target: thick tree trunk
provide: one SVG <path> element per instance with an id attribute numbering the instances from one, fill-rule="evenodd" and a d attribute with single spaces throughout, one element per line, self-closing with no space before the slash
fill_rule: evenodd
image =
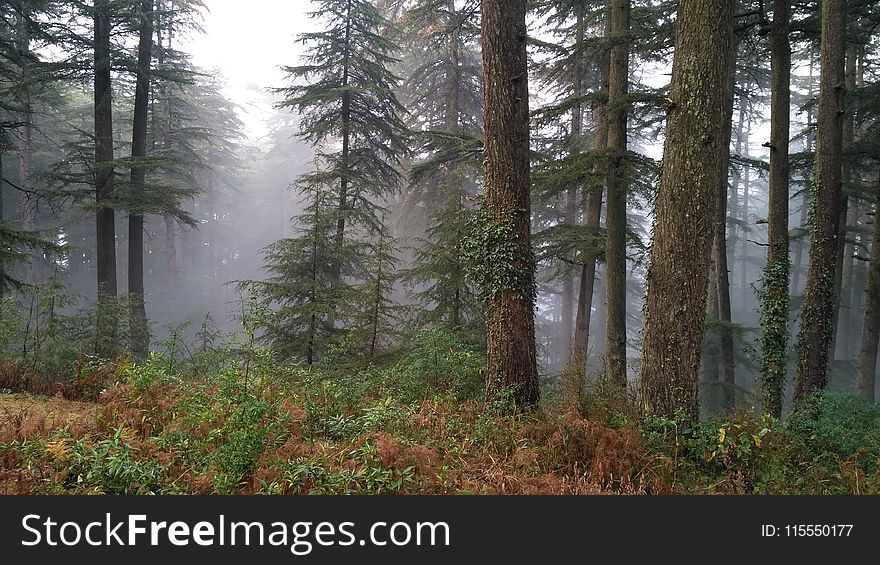
<path id="1" fill-rule="evenodd" d="M 630 0 L 613 0 L 611 12 L 611 32 L 615 42 L 611 48 L 608 99 L 608 147 L 610 154 L 609 170 L 606 179 L 607 188 L 606 237 L 605 253 L 607 273 L 606 301 L 607 307 L 606 330 L 606 378 L 622 387 L 627 386 L 626 341 L 626 199 L 627 181 L 626 164 L 627 142 L 627 103 L 629 60 L 629 42 L 626 38 L 630 27 Z"/>
<path id="2" fill-rule="evenodd" d="M 795 387 L 795 400 L 801 400 L 815 390 L 825 388 L 827 363 L 832 337 L 832 319 L 834 307 L 834 281 L 839 232 L 838 228 L 841 196 L 841 158 L 845 84 L 844 69 L 846 0 L 824 0 L 822 7 L 821 42 L 821 62 L 816 162 L 816 173 L 813 180 L 811 209 L 812 227 L 807 285 L 802 311 L 798 348 L 799 355 Z"/>
<path id="3" fill-rule="evenodd" d="M 724 86 L 727 76 L 733 31 L 734 0 L 680 0 L 676 25 L 676 41 L 661 179 L 655 206 L 656 220 L 647 279 L 648 285 L 641 380 L 641 399 L 646 413 L 695 420 L 698 416 L 698 378 L 709 275 L 717 190 L 724 145 L 730 141 L 724 138 Z"/>
<path id="4" fill-rule="evenodd" d="M 875 208 L 874 233 L 871 248 L 871 256 L 866 287 L 866 299 L 857 376 L 857 390 L 859 395 L 869 401 L 874 402 L 878 346 L 880 338 L 880 219 L 880 177 L 878 177 L 877 194 L 877 204 Z"/>
<path id="5" fill-rule="evenodd" d="M 97 286 L 98 302 L 96 337 L 96 352 L 105 358 L 115 354 L 117 317 L 115 306 L 111 304 L 117 293 L 115 234 L 115 217 L 112 203 L 108 203 L 113 193 L 113 156 L 112 95 L 110 49 L 110 8 L 107 0 L 96 0 L 94 20 L 94 60 L 95 66 L 94 89 L 96 207 Z"/>
<path id="6" fill-rule="evenodd" d="M 573 349 L 569 363 L 571 371 L 580 376 L 585 374 L 588 355 L 590 328 L 595 285 L 597 252 L 592 249 L 584 254 L 580 277 L 578 301 Z M 598 236 L 600 224 L 604 187 L 604 183 L 597 182 L 591 186 L 584 188 L 587 192 L 586 200 L 585 228 Z M 608 129 L 608 120 L 603 107 L 598 113 L 598 122 L 594 151 L 601 151 L 607 147 Z M 609 50 L 605 49 L 601 53 L 600 72 L 600 90 L 607 94 L 608 87 L 610 56 Z M 578 43 L 582 43 L 584 38 L 584 23 L 583 12 L 578 12 L 577 33 Z M 606 13 L 605 36 L 611 35 L 611 15 Z M 578 80 L 575 85 L 577 93 L 582 93 L 583 85 Z M 582 107 L 578 104 L 578 122 L 582 117 Z M 578 124 L 579 131 L 582 126 Z"/>
<path id="7" fill-rule="evenodd" d="M 789 0 L 775 0 L 771 36 L 771 115 L 768 228 L 768 255 L 763 277 L 762 333 L 761 342 L 763 351 L 761 385 L 763 410 L 778 418 L 781 416 L 783 395 L 786 376 L 786 361 L 788 349 L 789 277 L 790 270 L 788 221 L 789 217 L 789 151 L 791 54 L 788 36 L 791 10 Z"/>
<path id="8" fill-rule="evenodd" d="M 726 232 L 728 212 L 727 208 L 729 167 L 730 161 L 730 142 L 732 131 L 732 120 L 734 101 L 734 90 L 736 78 L 736 40 L 731 42 L 731 49 L 723 91 L 724 120 L 722 127 L 722 136 L 725 141 L 722 148 L 721 161 L 716 192 L 716 206 L 712 255 L 714 259 L 715 295 L 717 302 L 717 317 L 720 322 L 719 331 L 721 406 L 723 411 L 732 411 L 735 407 L 735 365 L 733 335 L 731 329 L 732 319 Z"/>
<path id="9" fill-rule="evenodd" d="M 145 198 L 145 167 L 136 160 L 145 158 L 147 153 L 147 130 L 152 52 L 153 14 L 152 0 L 141 0 L 141 20 L 135 93 L 131 156 L 134 161 L 131 168 L 131 178 L 133 207 L 129 212 L 129 232 L 128 283 L 130 318 L 130 345 L 132 353 L 136 359 L 141 360 L 146 358 L 149 352 L 149 331 L 145 309 L 144 274 L 144 217 L 142 211 L 138 210 L 139 202 Z"/>
<path id="10" fill-rule="evenodd" d="M 484 151 L 485 211 L 493 223 L 512 227 L 510 244 L 515 251 L 514 263 L 501 268 L 514 274 L 513 280 L 497 281 L 498 287 L 491 290 L 487 306 L 487 399 L 496 399 L 504 390 L 511 391 L 518 406 L 536 405 L 539 399 L 534 326 L 534 260 L 531 247 L 530 214 L 529 109 L 526 12 L 528 0 L 482 0 L 483 80 L 485 146 Z"/>

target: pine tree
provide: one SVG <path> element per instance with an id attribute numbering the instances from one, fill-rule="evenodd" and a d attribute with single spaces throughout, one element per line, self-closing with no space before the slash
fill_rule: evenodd
<path id="1" fill-rule="evenodd" d="M 301 137 L 314 144 L 328 145 L 338 139 L 342 145 L 338 151 L 323 153 L 322 182 L 336 182 L 338 189 L 335 201 L 337 211 L 335 244 L 337 261 L 346 245 L 347 227 L 351 230 L 379 228 L 380 200 L 392 193 L 400 182 L 399 161 L 406 152 L 406 127 L 400 116 L 405 111 L 393 92 L 399 80 L 388 68 L 397 62 L 393 55 L 399 49 L 392 41 L 378 33 L 390 25 L 371 2 L 364 0 L 318 0 L 310 17 L 327 22 L 324 30 L 300 35 L 298 40 L 308 46 L 304 65 L 283 67 L 294 84 L 278 90 L 285 96 L 279 107 L 292 108 L 302 116 Z M 342 265 L 335 262 L 333 271 L 338 280 L 342 275 Z"/>
<path id="2" fill-rule="evenodd" d="M 416 238 L 418 246 L 413 253 L 413 268 L 405 272 L 405 279 L 418 289 L 414 295 L 424 307 L 417 321 L 421 324 L 441 323 L 453 329 L 480 330 L 481 314 L 475 290 L 466 278 L 461 246 L 479 185 L 475 180 L 480 172 L 479 149 L 482 143 L 481 67 L 478 40 L 479 27 L 472 19 L 473 11 L 467 3 L 457 6 L 455 0 L 422 0 L 409 7 L 399 23 L 407 40 L 407 78 L 403 85 L 403 99 L 410 113 L 410 123 L 417 146 L 413 153 L 422 156 L 412 167 L 402 212 L 409 218 L 420 218 L 429 227 Z"/>
<path id="3" fill-rule="evenodd" d="M 795 386 L 795 399 L 801 400 L 815 390 L 825 388 L 827 363 L 832 337 L 832 319 L 834 307 L 835 279 L 839 214 L 841 199 L 841 159 L 844 104 L 844 66 L 845 54 L 844 41 L 846 0 L 825 0 L 822 5 L 821 38 L 821 69 L 815 173 L 813 177 L 811 208 L 812 231 L 810 243 L 810 256 L 806 292 L 801 314 L 801 325 L 798 340 L 798 361 Z"/>
<path id="4" fill-rule="evenodd" d="M 526 0 L 482 0 L 483 79 L 485 144 L 484 154 L 485 202 L 478 240 L 485 243 L 481 265 L 488 273 L 487 336 L 487 398 L 496 399 L 507 390 L 520 407 L 535 406 L 539 400 L 534 321 L 534 256 L 531 247 L 531 219 L 529 155 L 529 110 L 527 54 Z"/>
<path id="5" fill-rule="evenodd" d="M 734 0 L 681 0 L 678 8 L 676 41 L 661 178 L 656 200 L 656 220 L 647 279 L 648 286 L 641 379 L 642 404 L 647 412 L 664 416 L 696 419 L 698 415 L 698 377 L 716 204 L 715 199 L 724 145 L 729 141 L 723 137 L 723 92 L 732 50 Z"/>

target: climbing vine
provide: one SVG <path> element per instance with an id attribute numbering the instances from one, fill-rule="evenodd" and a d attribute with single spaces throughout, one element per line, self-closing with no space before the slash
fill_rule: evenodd
<path id="1" fill-rule="evenodd" d="M 773 253 L 764 270 L 760 284 L 755 291 L 762 306 L 761 313 L 761 331 L 760 342 L 763 356 L 761 374 L 762 401 L 764 410 L 777 418 L 781 414 L 782 398 L 786 375 L 786 364 L 789 337 L 788 333 L 789 299 L 788 294 L 790 263 L 788 256 L 782 253 Z"/>
<path id="2" fill-rule="evenodd" d="M 512 214 L 498 218 L 483 208 L 469 220 L 467 234 L 460 245 L 462 255 L 466 261 L 466 275 L 479 287 L 480 297 L 484 302 L 494 297 L 503 290 L 511 290 L 532 298 L 536 297 L 535 264 L 532 249 L 523 249 L 517 239 L 515 222 Z"/>

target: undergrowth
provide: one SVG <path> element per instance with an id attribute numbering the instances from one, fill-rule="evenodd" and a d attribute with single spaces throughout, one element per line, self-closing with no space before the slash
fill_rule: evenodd
<path id="1" fill-rule="evenodd" d="M 85 361 L 63 379 L 43 379 L 11 360 L 0 361 L 0 387 L 7 392 L 55 395 L 55 399 L 16 408 L 0 408 L 0 493 L 215 494 L 463 494 L 577 494 L 600 493 L 645 494 L 863 494 L 880 492 L 880 407 L 836 393 L 817 394 L 783 421 L 742 412 L 689 427 L 672 420 L 641 417 L 627 393 L 601 385 L 570 394 L 570 388 L 549 388 L 541 409 L 516 414 L 500 403 L 486 405 L 482 391 L 483 354 L 462 345 L 450 334 L 436 329 L 414 335 L 406 347 L 376 364 L 368 361 L 307 366 L 279 363 L 269 349 L 205 348 L 182 355 L 154 354 L 143 363 Z M 64 407 L 62 397 L 89 400 Z M 62 418 L 48 412 L 58 406 L 70 413 Z"/>

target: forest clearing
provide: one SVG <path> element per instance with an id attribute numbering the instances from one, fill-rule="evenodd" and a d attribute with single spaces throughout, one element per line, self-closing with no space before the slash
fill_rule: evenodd
<path id="1" fill-rule="evenodd" d="M 880 133 L 880 6 L 871 1 L 597 0 L 266 0 L 247 7 L 227 0 L 10 0 L 0 5 L 0 494 L 762 494 L 880 494 L 880 406 L 877 402 L 877 358 L 880 341 Z"/>

